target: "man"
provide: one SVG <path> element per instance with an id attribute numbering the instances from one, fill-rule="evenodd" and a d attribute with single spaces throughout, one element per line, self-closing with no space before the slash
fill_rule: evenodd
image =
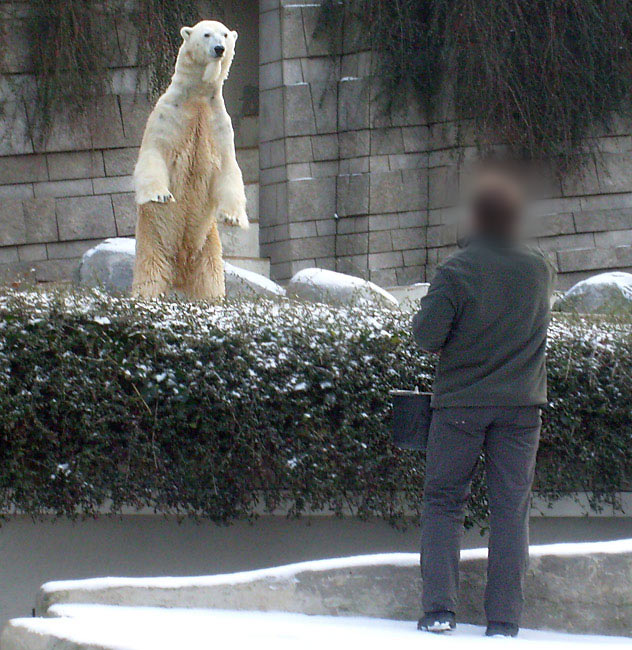
<path id="1" fill-rule="evenodd" d="M 436 632 L 454 629 L 460 552 L 465 506 L 480 453 L 484 451 L 491 516 L 485 610 L 488 622 L 487 635 L 517 636 L 523 602 L 523 582 L 528 560 L 528 521 L 530 498 L 540 431 L 540 407 L 546 403 L 545 349 L 554 272 L 541 254 L 518 243 L 523 202 L 519 186 L 502 174 L 488 174 L 480 180 L 471 204 L 471 235 L 469 244 L 439 267 L 430 289 L 413 321 L 414 337 L 423 350 L 440 354 L 433 390 L 433 415 L 427 448 L 421 547 L 424 616 L 419 620 L 419 629 Z"/>

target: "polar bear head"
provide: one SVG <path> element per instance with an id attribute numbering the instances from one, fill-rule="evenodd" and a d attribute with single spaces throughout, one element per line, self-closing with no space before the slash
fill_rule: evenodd
<path id="1" fill-rule="evenodd" d="M 232 31 L 220 22 L 216 21 L 204 20 L 191 27 L 182 27 L 181 34 L 183 41 L 180 51 L 180 56 L 184 55 L 191 61 L 204 67 L 203 80 L 210 83 L 222 82 L 227 78 L 235 51 L 235 45 L 238 35 L 236 31 Z"/>

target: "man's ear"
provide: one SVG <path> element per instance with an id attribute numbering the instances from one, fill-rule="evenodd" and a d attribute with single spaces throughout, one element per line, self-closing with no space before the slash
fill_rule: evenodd
<path id="1" fill-rule="evenodd" d="M 238 33 L 237 31 L 233 31 L 232 34 L 234 38 L 235 42 L 238 38 Z"/>
<path id="2" fill-rule="evenodd" d="M 185 26 L 181 28 L 180 33 L 184 41 L 188 40 L 194 28 Z"/>

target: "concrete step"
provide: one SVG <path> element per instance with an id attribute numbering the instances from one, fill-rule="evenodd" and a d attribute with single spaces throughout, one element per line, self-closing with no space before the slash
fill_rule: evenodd
<path id="1" fill-rule="evenodd" d="M 0 643 L 2 650 L 205 650 L 211 648 L 278 650 L 341 648 L 354 645 L 369 650 L 381 650 L 386 647 L 394 646 L 401 650 L 460 650 L 483 649 L 503 642 L 496 639 L 485 641 L 483 627 L 461 624 L 449 638 L 430 634 L 421 635 L 416 629 L 415 619 L 402 621 L 354 617 L 308 616 L 304 614 L 272 612 L 240 612 L 220 610 L 195 610 L 98 606 L 90 605 L 57 606 L 51 618 L 29 618 L 12 620 L 4 630 Z M 629 648 L 631 640 L 619 637 L 585 636 L 528 630 L 522 630 L 518 641 L 509 640 L 512 648 L 517 643 L 524 650 L 540 650 L 547 647 L 566 649 L 580 647 L 584 650 L 601 650 L 606 647 Z"/>
<path id="2" fill-rule="evenodd" d="M 268 258 L 248 257 L 224 255 L 224 259 L 228 261 L 232 264 L 240 268 L 254 272 L 269 278 L 270 276 L 270 261 Z"/>
<path id="3" fill-rule="evenodd" d="M 250 227 L 246 230 L 224 224 L 219 224 L 219 229 L 224 255 L 226 257 L 258 258 L 260 254 L 259 249 L 259 223 L 255 221 L 250 223 Z"/>
<path id="4" fill-rule="evenodd" d="M 85 604 L 179 608 L 204 608 L 261 611 L 280 611 L 321 615 L 362 616 L 414 621 L 419 613 L 419 556 L 415 553 L 393 553 L 306 562 L 263 570 L 211 576 L 168 578 L 108 578 L 48 583 L 41 588 L 36 611 L 43 616 L 51 606 L 63 604 Z M 632 593 L 628 577 L 632 572 L 632 539 L 607 542 L 531 546 L 529 570 L 526 577 L 524 623 L 527 627 L 575 632 L 632 635 Z M 486 577 L 486 549 L 474 549 L 461 552 L 460 621 L 478 624 L 486 622 L 482 607 Z"/>

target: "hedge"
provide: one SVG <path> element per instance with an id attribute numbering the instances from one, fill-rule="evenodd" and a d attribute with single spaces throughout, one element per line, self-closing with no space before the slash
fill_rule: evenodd
<path id="1" fill-rule="evenodd" d="M 389 389 L 396 387 L 430 389 L 435 357 L 421 354 L 410 337 L 410 314 L 382 309 L 336 308 L 293 301 L 237 301 L 220 305 L 143 302 L 109 296 L 96 290 L 85 293 L 6 290 L 0 294 L 0 511 L 75 517 L 141 507 L 225 523 L 283 507 L 292 516 L 315 511 L 352 512 L 361 518 L 380 517 L 395 525 L 405 524 L 419 507 L 425 470 L 421 454 L 396 450 L 389 442 Z M 617 493 L 629 488 L 632 475 L 632 372 L 631 323 L 556 318 L 551 327 L 549 349 L 550 407 L 545 412 L 536 488 L 551 502 L 574 490 L 589 491 L 593 508 L 617 503 Z M 487 512 L 483 482 L 478 476 L 469 507 L 470 521 L 483 521 Z"/>

